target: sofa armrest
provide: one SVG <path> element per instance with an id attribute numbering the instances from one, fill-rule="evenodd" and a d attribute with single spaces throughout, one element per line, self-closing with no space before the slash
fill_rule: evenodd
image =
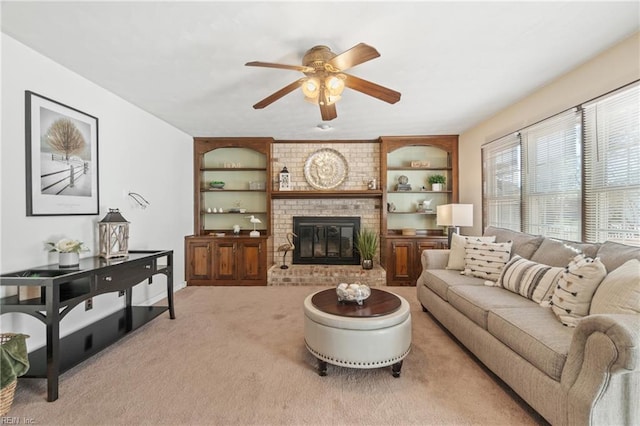
<path id="1" fill-rule="evenodd" d="M 427 249 L 422 251 L 421 257 L 422 269 L 445 269 L 447 265 L 450 251 L 449 249 Z"/>
<path id="2" fill-rule="evenodd" d="M 637 397 L 637 391 L 640 384 L 640 316 L 631 314 L 609 314 L 605 315 L 590 315 L 581 320 L 576 328 L 561 378 L 561 383 L 568 393 L 568 424 L 616 423 L 633 424 L 640 421 L 640 412 L 636 403 L 629 400 Z"/>

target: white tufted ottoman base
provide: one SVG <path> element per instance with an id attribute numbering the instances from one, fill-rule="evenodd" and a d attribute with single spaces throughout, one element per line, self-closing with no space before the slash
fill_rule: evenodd
<path id="1" fill-rule="evenodd" d="M 411 345 L 411 320 L 409 304 L 406 300 L 398 296 L 401 302 L 400 308 L 390 314 L 371 317 L 349 317 L 325 313 L 316 308 L 311 300 L 315 293 L 308 296 L 304 302 L 304 311 L 305 315 L 304 330 L 306 348 L 319 360 L 319 375 L 326 375 L 326 363 L 345 367 L 366 369 L 393 366 L 392 371 L 394 377 L 399 377 L 403 359 L 408 355 Z"/>

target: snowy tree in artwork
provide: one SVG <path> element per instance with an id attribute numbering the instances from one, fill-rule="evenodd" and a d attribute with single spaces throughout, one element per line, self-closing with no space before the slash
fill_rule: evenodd
<path id="1" fill-rule="evenodd" d="M 55 121 L 48 129 L 46 135 L 46 140 L 53 150 L 59 152 L 64 155 L 64 159 L 68 161 L 70 156 L 81 152 L 85 149 L 86 143 L 84 138 L 78 129 L 70 119 L 62 118 Z"/>

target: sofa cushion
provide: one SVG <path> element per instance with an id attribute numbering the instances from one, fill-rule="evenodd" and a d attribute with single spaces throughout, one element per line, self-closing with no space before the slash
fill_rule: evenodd
<path id="1" fill-rule="evenodd" d="M 577 255 L 582 253 L 589 257 L 595 258 L 600 245 L 599 244 L 583 243 L 549 238 L 545 238 L 530 259 L 536 262 L 557 267 L 564 267 Z"/>
<path id="2" fill-rule="evenodd" d="M 598 258 L 594 259 L 581 255 L 577 255 L 569 264 L 563 272 L 551 300 L 551 306 L 553 311 L 563 324 L 572 327 L 576 326 L 579 319 L 589 314 L 590 305 L 593 296 L 598 286 L 603 280 L 607 273 L 605 266 L 602 264 Z"/>
<path id="3" fill-rule="evenodd" d="M 640 260 L 640 247 L 634 247 L 609 241 L 605 241 L 600 247 L 597 253 L 597 256 L 605 266 L 608 272 L 611 272 L 623 264 L 628 260 L 632 259 L 636 259 Z"/>
<path id="4" fill-rule="evenodd" d="M 484 329 L 487 329 L 487 317 L 489 312 L 495 308 L 510 307 L 526 308 L 527 307 L 536 306 L 541 309 L 537 304 L 512 292 L 497 287 L 479 286 L 453 286 L 448 288 L 448 299 L 450 304 L 471 320 Z"/>
<path id="5" fill-rule="evenodd" d="M 539 369 L 555 380 L 559 381 L 569 350 L 574 329 L 562 326 L 557 320 L 551 310 L 536 306 L 536 307 L 502 308 L 493 309 L 488 316 L 488 331 L 502 342 Z"/>
<path id="6" fill-rule="evenodd" d="M 550 300 L 553 293 L 557 285 L 564 268 L 551 266 L 534 262 L 515 255 L 504 267 L 497 283 L 497 285 L 539 303 Z"/>
<path id="7" fill-rule="evenodd" d="M 484 236 L 496 236 L 496 242 L 506 242 L 510 241 L 513 243 L 512 250 L 512 255 L 516 254 L 527 259 L 531 259 L 532 256 L 541 244 L 545 237 L 538 235 L 532 235 L 504 228 L 489 226 L 485 229 Z"/>
<path id="8" fill-rule="evenodd" d="M 469 285 L 483 286 L 484 280 L 479 278 L 461 275 L 459 271 L 440 269 L 433 270 L 429 269 L 428 270 L 424 270 L 420 278 L 420 282 L 431 290 L 443 299 L 448 301 L 447 294 L 448 288 L 452 286 Z"/>
<path id="9" fill-rule="evenodd" d="M 465 260 L 464 274 L 486 279 L 492 281 L 497 281 L 504 266 L 509 260 L 512 246 L 511 242 L 495 243 L 467 241 L 465 248 L 466 253 Z"/>
<path id="10" fill-rule="evenodd" d="M 468 236 L 463 236 L 453 233 L 452 235 L 450 251 L 448 263 L 446 269 L 463 270 L 465 265 L 465 258 L 466 252 L 465 248 L 467 241 L 482 242 L 495 242 L 495 236 L 486 237 Z"/>
<path id="11" fill-rule="evenodd" d="M 590 310 L 590 314 L 640 314 L 640 261 L 636 259 L 631 259 L 608 274 L 598 287 L 592 299 Z"/>

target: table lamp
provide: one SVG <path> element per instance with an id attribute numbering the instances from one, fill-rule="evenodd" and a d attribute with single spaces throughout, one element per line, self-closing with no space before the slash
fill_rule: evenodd
<path id="1" fill-rule="evenodd" d="M 448 226 L 448 244 L 451 248 L 451 240 L 453 232 L 454 233 L 460 234 L 460 226 L 473 226 L 473 204 L 449 204 L 445 205 L 441 205 L 437 206 L 437 226 Z"/>

